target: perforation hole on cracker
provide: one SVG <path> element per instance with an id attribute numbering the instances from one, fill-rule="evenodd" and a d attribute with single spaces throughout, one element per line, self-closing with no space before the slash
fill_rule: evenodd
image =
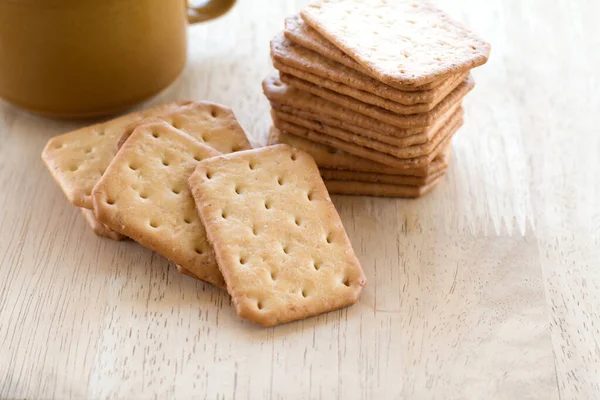
<path id="1" fill-rule="evenodd" d="M 200 255 L 203 255 L 204 254 L 204 250 L 199 247 L 197 247 L 194 249 L 195 253 L 196 253 Z"/>
<path id="2" fill-rule="evenodd" d="M 314 260 L 312 262 L 312 266 L 314 269 L 314 270 L 318 271 L 321 267 L 321 263 L 318 262 Z"/>

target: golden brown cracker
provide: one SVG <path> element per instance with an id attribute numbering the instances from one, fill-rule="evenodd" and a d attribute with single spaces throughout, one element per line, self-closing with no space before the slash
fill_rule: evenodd
<path id="1" fill-rule="evenodd" d="M 274 144 L 283 143 L 307 152 L 314 158 L 319 168 L 364 172 L 378 174 L 401 175 L 408 175 L 421 177 L 425 177 L 434 174 L 443 169 L 447 168 L 450 150 L 450 146 L 440 152 L 436 158 L 430 163 L 424 166 L 416 168 L 395 168 L 366 159 L 358 157 L 335 148 L 284 132 L 280 131 L 276 127 L 271 127 L 269 137 L 269 144 Z"/>
<path id="2" fill-rule="evenodd" d="M 237 120 L 233 112 L 230 108 L 215 103 L 203 101 L 205 102 L 195 102 L 181 107 L 173 112 L 154 118 L 157 121 L 163 121 L 176 128 L 188 134 L 198 141 L 207 145 L 222 153 L 228 153 L 243 150 L 247 150 L 252 148 L 248 140 L 244 130 Z M 131 124 L 124 133 L 119 142 L 119 148 L 138 125 L 147 123 L 147 121 L 143 120 Z"/>
<path id="3" fill-rule="evenodd" d="M 205 230 L 195 210 L 194 202 L 186 181 L 200 160 L 221 154 L 214 149 L 197 141 L 187 134 L 162 122 L 139 126 L 125 142 L 94 189 L 93 194 L 94 209 L 98 220 L 112 229 L 131 238 L 142 245 L 153 250 L 204 280 L 219 287 L 224 287 L 224 281 L 218 269 L 214 255 L 207 241 Z"/>
<path id="4" fill-rule="evenodd" d="M 294 42 L 321 55 L 374 78 L 376 77 L 346 54 L 305 23 L 302 19 L 299 14 L 290 17 L 285 20 L 285 36 Z M 438 78 L 431 82 L 421 85 L 404 85 L 391 82 L 388 85 L 404 91 L 413 91 L 428 90 L 436 87 L 442 84 L 453 76 L 451 73 Z"/>
<path id="5" fill-rule="evenodd" d="M 443 115 L 451 108 L 462 101 L 465 95 L 472 90 L 475 84 L 474 80 L 470 77 L 462 83 L 432 110 L 428 112 L 408 115 L 401 115 L 389 111 L 379 107 L 364 103 L 351 97 L 340 94 L 284 73 L 280 73 L 281 81 L 307 92 L 330 101 L 351 110 L 381 121 L 385 123 L 397 126 L 401 128 L 421 128 L 432 124 Z"/>
<path id="6" fill-rule="evenodd" d="M 411 137 L 395 139 L 393 144 L 389 144 L 390 140 L 386 143 L 379 140 L 358 135 L 351 132 L 314 121 L 304 119 L 273 109 L 272 116 L 274 121 L 279 120 L 285 121 L 305 128 L 321 134 L 331 136 L 356 145 L 371 149 L 400 158 L 413 158 L 428 154 L 435 149 L 440 142 L 446 137 L 448 132 L 444 127 L 451 126 L 461 120 L 463 116 L 462 108 L 459 108 L 449 119 L 427 138 L 423 140 L 419 137 L 415 139 Z"/>
<path id="7" fill-rule="evenodd" d="M 468 72 L 457 74 L 446 80 L 434 89 L 408 92 L 399 90 L 333 61 L 327 59 L 286 39 L 282 34 L 278 34 L 271 42 L 271 53 L 274 67 L 280 71 L 355 99 L 401 114 L 410 114 L 426 112 L 432 109 L 463 81 L 467 78 Z"/>
<path id="8" fill-rule="evenodd" d="M 463 72 L 486 63 L 489 56 L 490 46 L 485 41 L 427 1 L 401 0 L 311 0 L 301 14 L 304 21 L 333 44 L 383 82 L 404 85 L 418 85 L 433 81 L 446 74 Z"/>
<path id="9" fill-rule="evenodd" d="M 142 119 L 168 113 L 182 106 L 191 103 L 188 101 L 176 101 L 119 117 L 112 120 L 76 130 L 50 139 L 42 153 L 42 159 L 70 202 L 77 207 L 92 209 L 91 191 L 112 160 L 116 152 L 116 145 L 128 125 Z"/>
<path id="10" fill-rule="evenodd" d="M 321 143 L 357 156 L 361 158 L 365 158 L 370 160 L 396 168 L 412 168 L 421 167 L 430 163 L 437 155 L 440 151 L 448 146 L 453 135 L 462 124 L 462 120 L 454 125 L 446 124 L 442 129 L 441 133 L 444 138 L 434 149 L 427 154 L 413 158 L 400 158 L 355 144 L 329 135 L 325 135 L 276 118 L 273 122 L 278 129 L 300 136 L 312 141 Z"/>
<path id="11" fill-rule="evenodd" d="M 440 180 L 439 178 L 426 185 L 422 186 L 397 185 L 356 181 L 338 180 L 325 180 L 325 185 L 330 193 L 336 195 L 356 195 L 363 196 L 386 197 L 413 198 L 420 197 L 428 193 L 439 184 Z"/>
<path id="12" fill-rule="evenodd" d="M 277 145 L 216 157 L 199 163 L 189 181 L 198 210 L 206 229 L 238 315 L 265 326 L 271 326 L 315 315 L 351 305 L 358 300 L 366 279 L 337 213 L 329 197 L 314 161 L 308 154 L 285 145 Z"/>

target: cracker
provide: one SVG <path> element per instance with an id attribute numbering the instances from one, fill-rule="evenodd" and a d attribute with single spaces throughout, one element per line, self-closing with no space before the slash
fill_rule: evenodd
<path id="1" fill-rule="evenodd" d="M 437 154 L 449 144 L 453 135 L 462 124 L 462 120 L 454 125 L 446 124 L 442 129 L 441 133 L 445 138 L 428 154 L 413 158 L 400 158 L 371 149 L 363 147 L 354 143 L 344 141 L 338 138 L 313 131 L 281 120 L 275 119 L 273 122 L 278 129 L 300 136 L 312 141 L 321 143 L 344 151 L 348 153 L 396 168 L 410 168 L 421 167 L 430 163 L 437 155 Z"/>
<path id="2" fill-rule="evenodd" d="M 304 318 L 351 305 L 358 300 L 366 279 L 337 213 L 329 197 L 314 161 L 308 154 L 285 145 L 277 145 L 217 157 L 200 162 L 189 180 L 196 204 L 237 312 L 239 316 L 265 326 L 270 326 Z"/>
<path id="3" fill-rule="evenodd" d="M 185 275 L 198 280 L 201 280 L 198 276 L 179 265 L 176 265 L 177 270 L 180 274 Z"/>
<path id="4" fill-rule="evenodd" d="M 403 138 L 396 138 L 394 144 L 383 142 L 377 139 L 367 138 L 347 131 L 314 121 L 304 119 L 273 109 L 272 112 L 273 120 L 281 120 L 306 128 L 315 132 L 334 137 L 342 140 L 351 143 L 399 158 L 412 158 L 428 154 L 446 137 L 447 131 L 444 126 L 453 125 L 463 118 L 463 113 L 462 108 L 459 108 L 456 112 L 430 136 L 427 140 L 414 142 L 413 137 Z"/>
<path id="5" fill-rule="evenodd" d="M 436 158 L 429 164 L 422 167 L 401 169 L 391 167 L 366 159 L 358 157 L 335 148 L 284 132 L 280 131 L 274 127 L 270 127 L 269 144 L 283 143 L 307 152 L 313 157 L 320 168 L 364 172 L 369 172 L 377 174 L 406 175 L 426 177 L 448 167 L 448 163 L 450 150 L 450 146 L 440 152 Z"/>
<path id="6" fill-rule="evenodd" d="M 427 127 L 422 131 L 406 137 L 399 137 L 388 135 L 372 130 L 362 128 L 337 119 L 322 115 L 312 113 L 275 103 L 271 103 L 272 109 L 292 116 L 300 120 L 307 121 L 311 123 L 336 128 L 358 135 L 369 138 L 398 147 L 405 147 L 428 142 L 439 129 L 451 116 L 457 112 L 463 112 L 460 102 L 454 106 L 433 124 Z M 299 125 L 309 128 L 310 126 L 297 123 Z M 288 121 L 294 123 L 294 120 Z"/>
<path id="7" fill-rule="evenodd" d="M 432 110 L 426 113 L 422 113 L 409 115 L 400 115 L 381 108 L 362 102 L 351 97 L 340 94 L 287 74 L 281 72 L 280 77 L 282 81 L 299 89 L 313 94 L 335 103 L 341 106 L 389 124 L 404 128 L 424 127 L 432 124 L 453 106 L 462 101 L 463 97 L 472 90 L 475 84 L 473 79 L 470 77 L 462 83 Z"/>
<path id="8" fill-rule="evenodd" d="M 439 178 L 424 186 L 393 185 L 389 184 L 354 181 L 338 180 L 325 180 L 325 184 L 330 194 L 345 195 L 357 195 L 364 196 L 387 197 L 414 198 L 420 197 L 428 193 L 439 184 L 440 180 Z"/>
<path id="9" fill-rule="evenodd" d="M 345 53 L 371 72 L 377 79 L 387 84 L 416 85 L 428 83 L 446 74 L 463 72 L 483 64 L 489 59 L 490 45 L 461 24 L 453 20 L 445 13 L 426 1 L 404 0 L 311 0 L 301 14 L 304 21 Z"/>
<path id="10" fill-rule="evenodd" d="M 323 56 L 346 66 L 366 75 L 376 78 L 376 76 L 371 75 L 370 71 L 366 69 L 359 64 L 309 26 L 302 20 L 299 14 L 285 19 L 285 36 L 294 42 Z M 390 85 L 404 91 L 411 91 L 428 90 L 436 87 L 444 83 L 446 79 L 450 78 L 454 75 L 450 74 L 441 77 L 429 83 L 418 86 L 410 86 L 400 85 L 393 82 Z"/>
<path id="11" fill-rule="evenodd" d="M 156 121 L 163 121 L 176 128 L 188 134 L 198 141 L 204 143 L 222 153 L 228 153 L 243 150 L 247 150 L 252 148 L 248 140 L 244 130 L 237 120 L 233 112 L 230 108 L 211 102 L 194 102 L 178 109 L 170 113 L 154 118 Z M 123 134 L 119 142 L 118 149 L 127 138 L 128 138 L 136 127 L 147 122 L 144 120 L 134 123 L 129 126 Z"/>
<path id="12" fill-rule="evenodd" d="M 94 210 L 99 221 L 188 270 L 200 278 L 219 287 L 224 287 L 223 279 L 219 271 L 212 251 L 207 241 L 204 228 L 195 210 L 194 202 L 187 184 L 187 179 L 200 160 L 218 155 L 218 151 L 197 141 L 187 134 L 162 122 L 139 126 L 123 145 L 93 191 Z"/>
<path id="13" fill-rule="evenodd" d="M 328 89 L 383 108 L 401 114 L 410 114 L 428 112 L 461 83 L 467 78 L 468 72 L 455 75 L 434 89 L 408 92 L 399 90 L 353 70 L 338 63 L 327 59 L 313 52 L 293 43 L 280 34 L 271 41 L 271 53 L 274 67 L 280 71 Z"/>
<path id="14" fill-rule="evenodd" d="M 149 117 L 165 114 L 175 110 L 182 106 L 191 103 L 188 101 L 177 101 L 126 115 L 106 122 L 79 129 L 50 139 L 42 153 L 42 159 L 70 202 L 77 207 L 92 209 L 91 191 L 112 160 L 116 152 L 115 147 L 127 126 L 134 122 Z"/>
<path id="15" fill-rule="evenodd" d="M 395 175 L 350 171 L 346 171 L 334 169 L 320 169 L 321 176 L 325 181 L 330 180 L 349 181 L 373 183 L 379 183 L 406 186 L 424 186 L 440 178 L 445 173 L 445 169 L 437 172 L 426 177 L 418 177 L 407 175 Z"/>
<path id="16" fill-rule="evenodd" d="M 107 227 L 103 224 L 98 221 L 95 216 L 93 210 L 82 208 L 81 207 L 81 211 L 87 223 L 95 234 L 99 236 L 105 237 L 113 240 L 120 241 L 127 239 L 127 237 Z"/>
<path id="17" fill-rule="evenodd" d="M 276 71 L 266 78 L 262 84 L 264 93 L 273 106 L 277 106 L 287 107 L 316 114 L 326 118 L 344 121 L 348 125 L 354 126 L 392 136 L 399 137 L 410 136 L 424 131 L 427 127 L 401 128 L 364 115 L 312 94 L 298 89 L 284 83 L 280 80 L 279 73 Z"/>

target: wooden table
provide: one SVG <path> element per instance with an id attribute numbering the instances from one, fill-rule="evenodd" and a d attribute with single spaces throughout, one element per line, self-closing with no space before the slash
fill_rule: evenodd
<path id="1" fill-rule="evenodd" d="M 335 201 L 369 281 L 359 304 L 348 309 L 266 330 L 239 319 L 225 293 L 176 273 L 171 263 L 134 243 L 118 243 L 92 235 L 78 211 L 69 204 L 40 161 L 41 150 L 48 138 L 80 126 L 81 122 L 51 121 L 0 103 L 0 398 L 290 398 L 579 399 L 600 399 L 600 137 L 598 133 L 600 102 L 600 1 L 443 0 L 438 2 L 493 44 L 491 62 L 474 73 L 478 86 L 465 102 L 467 122 L 455 140 L 451 167 L 442 185 L 425 198 L 415 201 L 358 197 L 335 197 Z M 182 77 L 151 104 L 178 98 L 208 99 L 231 105 L 257 144 L 263 142 L 269 123 L 268 104 L 261 92 L 260 81 L 270 70 L 268 40 L 283 27 L 283 19 L 302 7 L 303 1 L 240 0 L 232 13 L 217 21 L 190 28 L 190 61 Z"/>

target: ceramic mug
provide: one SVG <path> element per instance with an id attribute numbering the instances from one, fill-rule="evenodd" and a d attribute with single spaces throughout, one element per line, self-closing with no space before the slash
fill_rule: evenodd
<path id="1" fill-rule="evenodd" d="M 156 94 L 175 80 L 185 66 L 187 42 L 186 27 L 189 22 L 194 23 L 217 17 L 230 9 L 235 0 L 206 0 L 203 5 L 192 7 L 183 0 L 0 0 L 0 97 L 20 107 L 42 114 L 63 117 L 84 117 L 111 114 L 131 107 Z"/>

